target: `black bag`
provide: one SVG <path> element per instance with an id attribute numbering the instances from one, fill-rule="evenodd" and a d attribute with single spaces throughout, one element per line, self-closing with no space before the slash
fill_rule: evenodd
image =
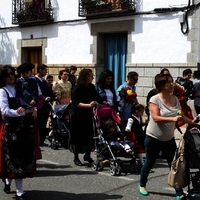
<path id="1" fill-rule="evenodd" d="M 188 80 L 183 79 L 185 78 L 180 77 L 179 76 L 175 82 L 184 87 L 185 91 L 185 95 L 187 98 L 194 99 L 195 97 L 195 89 L 192 81 Z"/>

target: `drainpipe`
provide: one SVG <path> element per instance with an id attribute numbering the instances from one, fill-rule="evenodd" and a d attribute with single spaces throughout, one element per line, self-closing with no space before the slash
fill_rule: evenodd
<path id="1" fill-rule="evenodd" d="M 199 13 L 198 22 L 198 34 L 199 34 L 197 38 L 198 38 L 198 51 L 197 54 L 198 52 L 197 58 L 198 56 L 197 61 L 197 69 L 200 70 L 200 23 L 199 25 L 200 21 L 200 9 L 198 9 L 198 15 Z"/>
<path id="2" fill-rule="evenodd" d="M 198 24 L 198 35 L 199 33 L 198 38 L 198 53 L 197 51 L 198 54 L 197 67 L 198 70 L 200 70 L 200 8 L 198 11 L 199 14 L 198 21 L 199 19 Z"/>

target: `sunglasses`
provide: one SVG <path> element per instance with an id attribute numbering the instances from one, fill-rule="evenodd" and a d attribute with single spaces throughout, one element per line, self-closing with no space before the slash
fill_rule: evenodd
<path id="1" fill-rule="evenodd" d="M 134 81 L 138 81 L 138 79 L 133 79 Z"/>
<path id="2" fill-rule="evenodd" d="M 15 73 L 13 72 L 9 72 L 11 73 L 6 73 L 5 76 L 5 78 L 7 78 L 11 76 L 15 76 Z"/>

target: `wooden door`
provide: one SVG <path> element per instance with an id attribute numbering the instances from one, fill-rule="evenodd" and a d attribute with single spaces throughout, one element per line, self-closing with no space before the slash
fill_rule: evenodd
<path id="1" fill-rule="evenodd" d="M 40 47 L 34 47 L 32 48 L 28 48 L 27 51 L 27 62 L 33 63 L 35 66 L 34 71 L 33 69 L 33 73 L 34 75 L 37 71 L 37 69 L 36 69 L 39 64 L 42 64 L 42 48 Z"/>

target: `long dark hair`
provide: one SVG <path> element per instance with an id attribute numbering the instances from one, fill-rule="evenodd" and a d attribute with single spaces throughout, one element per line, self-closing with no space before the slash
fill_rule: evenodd
<path id="1" fill-rule="evenodd" d="M 87 80 L 87 78 L 91 75 L 92 71 L 91 69 L 87 69 L 86 68 L 82 69 L 79 73 L 79 75 L 77 81 L 78 84 L 86 84 Z"/>
<path id="2" fill-rule="evenodd" d="M 7 78 L 7 73 L 10 68 L 11 72 L 15 74 L 15 68 L 10 65 L 5 65 L 1 68 L 0 75 L 0 88 L 4 87 L 6 85 L 5 80 L 6 76 Z"/>
<path id="3" fill-rule="evenodd" d="M 105 69 L 107 70 L 104 70 L 102 71 L 96 84 L 99 85 L 100 88 L 103 89 L 107 88 L 108 87 L 112 89 L 114 88 L 114 75 L 112 71 Z M 106 84 L 106 78 L 108 77 L 112 77 L 112 80 L 109 86 L 107 85 Z"/>

